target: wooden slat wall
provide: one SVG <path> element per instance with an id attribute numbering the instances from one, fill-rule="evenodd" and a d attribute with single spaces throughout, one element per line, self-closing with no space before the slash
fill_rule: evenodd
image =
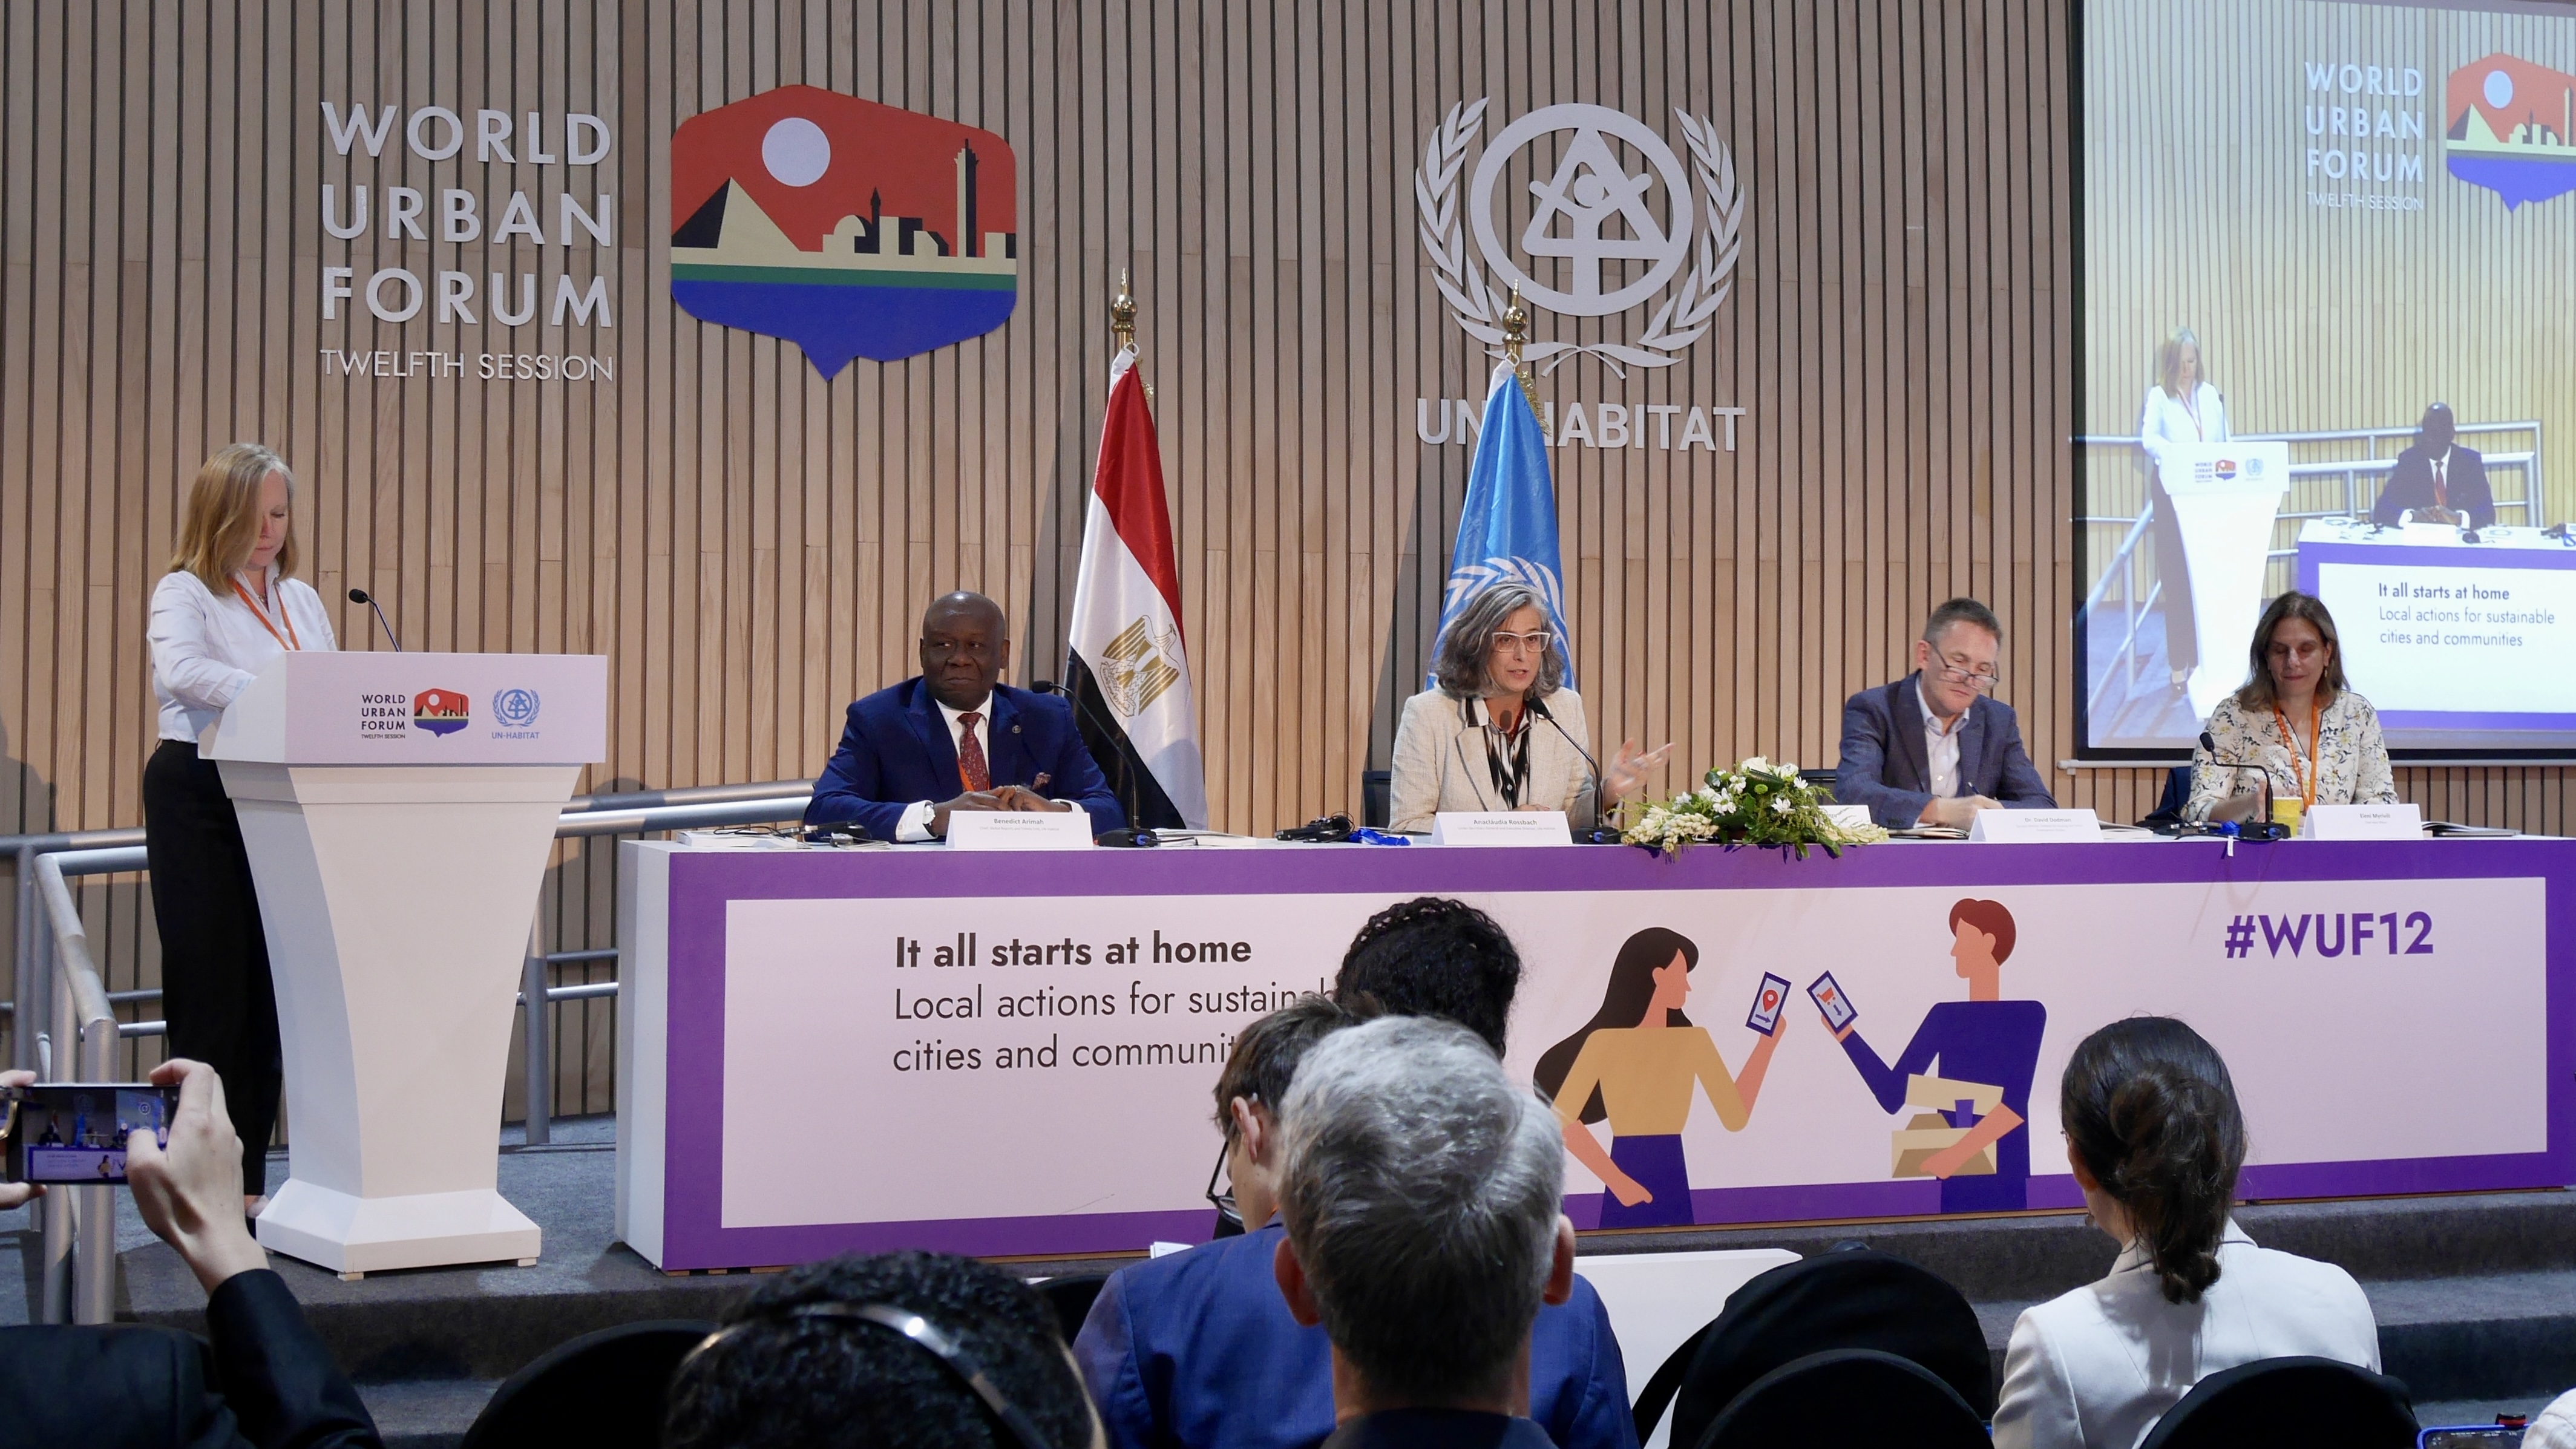
<path id="1" fill-rule="evenodd" d="M 1747 406 L 1735 453 L 1565 450 L 1558 480 L 1576 650 L 1599 734 L 1675 740 L 1692 768 L 1750 753 L 1829 764 L 1845 694 L 1897 671 L 1921 614 L 1955 591 L 1988 597 L 2009 623 L 2008 684 L 2043 766 L 2072 751 L 2074 290 L 2069 0 L 1615 0 L 1390 6 L 1339 0 L 617 4 L 610 0 L 161 0 L 161 4 L 0 6 L 0 829 L 131 825 L 152 728 L 142 618 L 187 479 L 210 446 L 243 435 L 278 444 L 304 480 L 297 519 L 326 599 L 358 582 L 391 598 L 413 648 L 602 651 L 613 659 L 612 755 L 588 789 L 808 776 L 827 756 L 846 700 L 909 672 L 912 621 L 928 596 L 961 585 L 1001 597 L 1019 625 L 1018 679 L 1056 673 L 1109 354 L 1105 307 L 1118 268 L 1132 269 L 1169 480 L 1216 820 L 1257 831 L 1351 805 L 1421 667 L 1469 453 L 1416 440 L 1415 399 L 1481 397 L 1486 362 L 1446 316 L 1416 239 L 1411 177 L 1430 129 L 1455 101 L 1492 96 L 1486 134 L 1541 103 L 1606 103 L 1676 136 L 1675 108 L 1713 117 L 1750 192 L 1741 262 L 1713 335 L 1673 368 L 1620 380 L 1581 360 L 1541 383 L 1549 399 Z M 792 346 L 692 321 L 667 302 L 668 133 L 684 117 L 800 81 L 996 129 L 1018 152 L 1024 273 L 1019 313 L 988 338 L 823 382 Z M 355 170 L 321 142 L 321 100 L 600 113 L 616 128 L 596 189 L 615 192 L 614 331 L 559 332 L 319 321 L 318 266 L 446 265 L 443 243 L 328 242 L 317 223 L 321 183 L 500 186 L 395 152 Z M 323 378 L 320 347 L 589 351 L 615 360 L 613 385 Z M 2429 814 L 2563 828 L 2561 770 L 2405 771 Z M 546 936 L 568 948 L 608 943 L 612 849 L 566 848 L 546 896 Z M 158 979 L 146 894 L 131 881 L 91 889 L 118 988 Z M 559 1013 L 564 1109 L 605 1109 L 609 1014 L 602 1003 Z M 2055 775 L 2067 799 L 2133 817 L 2159 782 L 2137 770 Z M 592 253 L 524 247 L 502 270 L 586 270 Z M 1642 315 L 1578 327 L 1541 313 L 1540 336 L 1627 336 Z M 550 231 L 561 171 L 525 171 Z M 370 621 L 344 609 L 341 642 L 374 648 Z"/>

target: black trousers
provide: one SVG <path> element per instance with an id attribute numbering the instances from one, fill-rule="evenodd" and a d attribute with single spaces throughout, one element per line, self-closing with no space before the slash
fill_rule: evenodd
<path id="1" fill-rule="evenodd" d="M 193 744 L 164 739 L 146 765 L 142 792 L 150 884 L 162 948 L 162 972 L 169 1055 L 205 1061 L 220 1074 L 232 1123 L 242 1143 L 244 1192 L 264 1195 L 267 1148 L 275 1125 L 282 1080 L 280 1039 L 271 971 L 256 891 L 234 808 L 214 762 L 201 760 Z"/>
<path id="2" fill-rule="evenodd" d="M 2188 564 L 2172 501 L 2150 461 L 2150 496 L 2154 517 L 2149 529 L 2155 550 L 2155 574 L 2163 586 L 2161 597 L 2168 661 L 2173 670 L 2190 670 L 2199 663 L 2194 606 Z"/>

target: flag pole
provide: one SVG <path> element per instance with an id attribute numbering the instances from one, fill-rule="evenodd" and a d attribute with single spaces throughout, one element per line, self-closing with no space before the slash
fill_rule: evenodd
<path id="1" fill-rule="evenodd" d="M 1504 353 L 1534 414 L 1538 409 L 1533 373 L 1522 357 L 1522 348 L 1527 339 L 1529 316 L 1520 303 L 1520 284 L 1516 281 L 1511 289 L 1509 302 L 1502 316 L 1504 332 Z"/>

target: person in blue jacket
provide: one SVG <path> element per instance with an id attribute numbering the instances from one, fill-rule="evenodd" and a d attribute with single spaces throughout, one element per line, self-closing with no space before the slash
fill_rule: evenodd
<path id="1" fill-rule="evenodd" d="M 815 787 L 804 821 L 809 827 L 855 821 L 875 840 L 916 843 L 945 837 L 950 816 L 955 811 L 1087 811 L 1095 835 L 1121 827 L 1124 814 L 1080 736 L 1069 703 L 998 683 L 1011 658 L 1005 614 L 994 600 L 963 590 L 934 600 L 922 617 L 918 675 L 850 704 L 842 740 Z"/>
<path id="2" fill-rule="evenodd" d="M 1925 1173 L 1942 1181 L 1940 1211 L 1949 1213 L 2025 1210 L 2030 1167 L 2029 1096 L 2046 1022 L 2046 1007 L 2038 1001 L 2002 999 L 1999 974 L 2017 939 L 2014 919 L 2002 902 L 1970 898 L 1956 902 L 1949 913 L 1956 973 L 1968 982 L 1968 1000 L 1934 1004 L 1893 1065 L 1887 1064 L 1860 1034 L 1856 1017 L 1836 1037 L 1884 1110 L 1894 1114 L 1906 1108 L 1909 1075 L 1930 1075 L 2000 1088 L 2002 1103 L 1980 1117 L 1965 1103 L 1944 1116 L 1967 1135 L 1923 1164 Z M 1964 1172 L 1991 1144 L 1995 1152 L 1993 1173 Z"/>

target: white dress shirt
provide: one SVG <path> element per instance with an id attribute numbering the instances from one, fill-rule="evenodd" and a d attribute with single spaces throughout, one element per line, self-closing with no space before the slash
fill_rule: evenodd
<path id="1" fill-rule="evenodd" d="M 1969 714 L 1965 710 L 1945 727 L 1930 707 L 1918 679 L 1917 684 L 1917 702 L 1924 719 L 1930 794 L 1937 799 L 1955 797 L 1959 792 L 1959 773 L 1961 758 L 1960 732 Z"/>
<path id="2" fill-rule="evenodd" d="M 270 606 L 264 613 L 228 587 L 218 594 L 192 573 L 177 569 L 165 575 L 153 591 L 148 629 L 160 738 L 196 744 L 258 670 L 288 649 L 280 634 L 302 650 L 336 650 L 336 638 L 317 592 L 300 580 L 279 577 L 273 565 L 265 576 Z"/>
<path id="3" fill-rule="evenodd" d="M 896 840 L 900 843 L 922 843 L 935 839 L 929 828 L 936 802 L 920 801 L 910 805 L 898 822 Z M 962 719 L 966 711 L 955 710 L 934 698 L 933 702 L 946 724 L 954 746 L 962 761 L 965 731 L 969 728 Z M 989 693 L 983 704 L 973 711 L 977 716 L 972 728 L 976 743 L 990 769 L 990 709 L 992 701 Z"/>
<path id="4" fill-rule="evenodd" d="M 2229 441 L 2231 436 L 2223 398 L 2215 387 L 2205 382 L 2197 383 L 2189 402 L 2168 395 L 2160 385 L 2149 387 L 2142 409 L 2140 443 L 2161 468 L 2169 444 Z"/>
<path id="5" fill-rule="evenodd" d="M 2379 1372 L 2381 1361 L 2374 1314 L 2360 1286 L 2340 1267 L 2258 1247 L 2231 1219 L 2217 1254 L 2221 1274 L 2196 1303 L 2167 1303 L 2142 1244 L 2123 1253 L 2107 1278 L 2023 1311 L 2011 1335 L 1992 1437 L 1998 1449 L 2134 1449 L 2167 1411 L 2206 1376 L 2263 1358 L 2319 1355 Z"/>

